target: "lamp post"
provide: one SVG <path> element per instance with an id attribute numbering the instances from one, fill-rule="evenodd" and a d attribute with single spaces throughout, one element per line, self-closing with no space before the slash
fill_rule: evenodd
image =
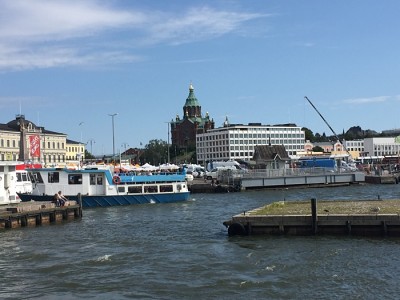
<path id="1" fill-rule="evenodd" d="M 78 156 L 79 158 L 79 162 L 80 164 L 83 159 L 84 154 L 83 151 L 83 140 L 82 142 L 83 138 L 82 127 L 80 126 L 84 125 L 84 122 L 80 122 L 78 126 L 80 127 L 80 135 L 79 152 Z"/>
<path id="2" fill-rule="evenodd" d="M 170 151 L 169 146 L 170 142 L 169 144 L 170 140 L 170 126 L 171 122 L 164 122 L 167 123 L 167 134 L 168 138 L 167 143 L 167 163 L 170 163 Z"/>
<path id="3" fill-rule="evenodd" d="M 114 164 L 115 162 L 115 142 L 114 127 L 114 118 L 117 114 L 118 116 L 118 113 L 115 113 L 111 114 L 107 114 L 112 117 L 112 132 L 113 148 L 113 154 Z"/>
<path id="4" fill-rule="evenodd" d="M 90 151 L 93 156 L 93 152 L 92 147 L 94 142 L 95 144 L 95 140 L 91 138 L 91 140 L 90 138 L 87 144 L 91 143 L 90 144 L 91 148 L 91 151 Z"/>

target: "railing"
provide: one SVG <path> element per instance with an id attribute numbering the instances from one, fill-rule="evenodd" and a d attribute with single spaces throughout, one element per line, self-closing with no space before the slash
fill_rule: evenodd
<path id="1" fill-rule="evenodd" d="M 230 184 L 242 178 L 268 178 L 281 177 L 317 175 L 330 175 L 348 173 L 354 173 L 354 171 L 335 170 L 335 169 L 330 168 L 314 167 L 312 168 L 298 168 L 276 169 L 261 169 L 239 170 L 219 170 L 217 173 L 217 181 L 221 183 L 225 183 Z"/>
<path id="2" fill-rule="evenodd" d="M 266 178 L 277 177 L 294 176 L 317 175 L 324 175 L 344 173 L 351 173 L 351 171 L 337 170 L 330 168 L 315 167 L 311 168 L 299 168 L 277 169 L 258 169 L 248 170 L 248 172 L 243 173 L 243 178 Z"/>

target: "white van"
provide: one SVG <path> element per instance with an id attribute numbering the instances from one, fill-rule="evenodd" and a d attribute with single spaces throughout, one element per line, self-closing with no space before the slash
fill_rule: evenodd
<path id="1" fill-rule="evenodd" d="M 213 169 L 220 167 L 230 168 L 232 169 L 241 170 L 243 169 L 238 162 L 233 160 L 228 160 L 230 161 L 213 161 L 207 164 L 207 170 L 210 171 Z"/>
<path id="2" fill-rule="evenodd" d="M 227 170 L 231 170 L 233 171 L 238 170 L 235 167 L 231 166 L 227 167 L 217 167 L 211 170 L 206 172 L 205 177 L 208 180 L 213 180 L 211 179 L 217 180 L 218 178 L 218 174 L 222 172 Z"/>

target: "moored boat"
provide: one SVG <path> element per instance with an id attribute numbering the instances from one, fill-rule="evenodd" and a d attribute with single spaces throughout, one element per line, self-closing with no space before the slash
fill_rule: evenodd
<path id="1" fill-rule="evenodd" d="M 154 174 L 142 174 L 132 171 L 128 172 L 114 173 L 113 167 L 109 166 L 90 166 L 81 169 L 53 168 L 29 169 L 28 171 L 33 182 L 33 188 L 32 193 L 17 193 L 22 201 L 52 201 L 55 194 L 60 191 L 70 200 L 82 201 L 82 207 L 98 207 L 153 203 L 166 203 L 184 201 L 189 199 L 189 192 L 184 172 L 161 172 Z"/>

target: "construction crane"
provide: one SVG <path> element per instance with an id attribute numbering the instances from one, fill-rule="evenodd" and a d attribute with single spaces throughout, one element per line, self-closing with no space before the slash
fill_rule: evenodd
<path id="1" fill-rule="evenodd" d="M 347 154 L 348 154 L 350 159 L 352 159 L 352 156 L 346 147 L 341 141 L 336 133 L 326 120 L 314 105 L 308 98 L 307 96 L 303 97 L 305 98 L 319 115 L 329 128 L 331 130 L 335 137 L 340 143 L 343 147 Z"/>

